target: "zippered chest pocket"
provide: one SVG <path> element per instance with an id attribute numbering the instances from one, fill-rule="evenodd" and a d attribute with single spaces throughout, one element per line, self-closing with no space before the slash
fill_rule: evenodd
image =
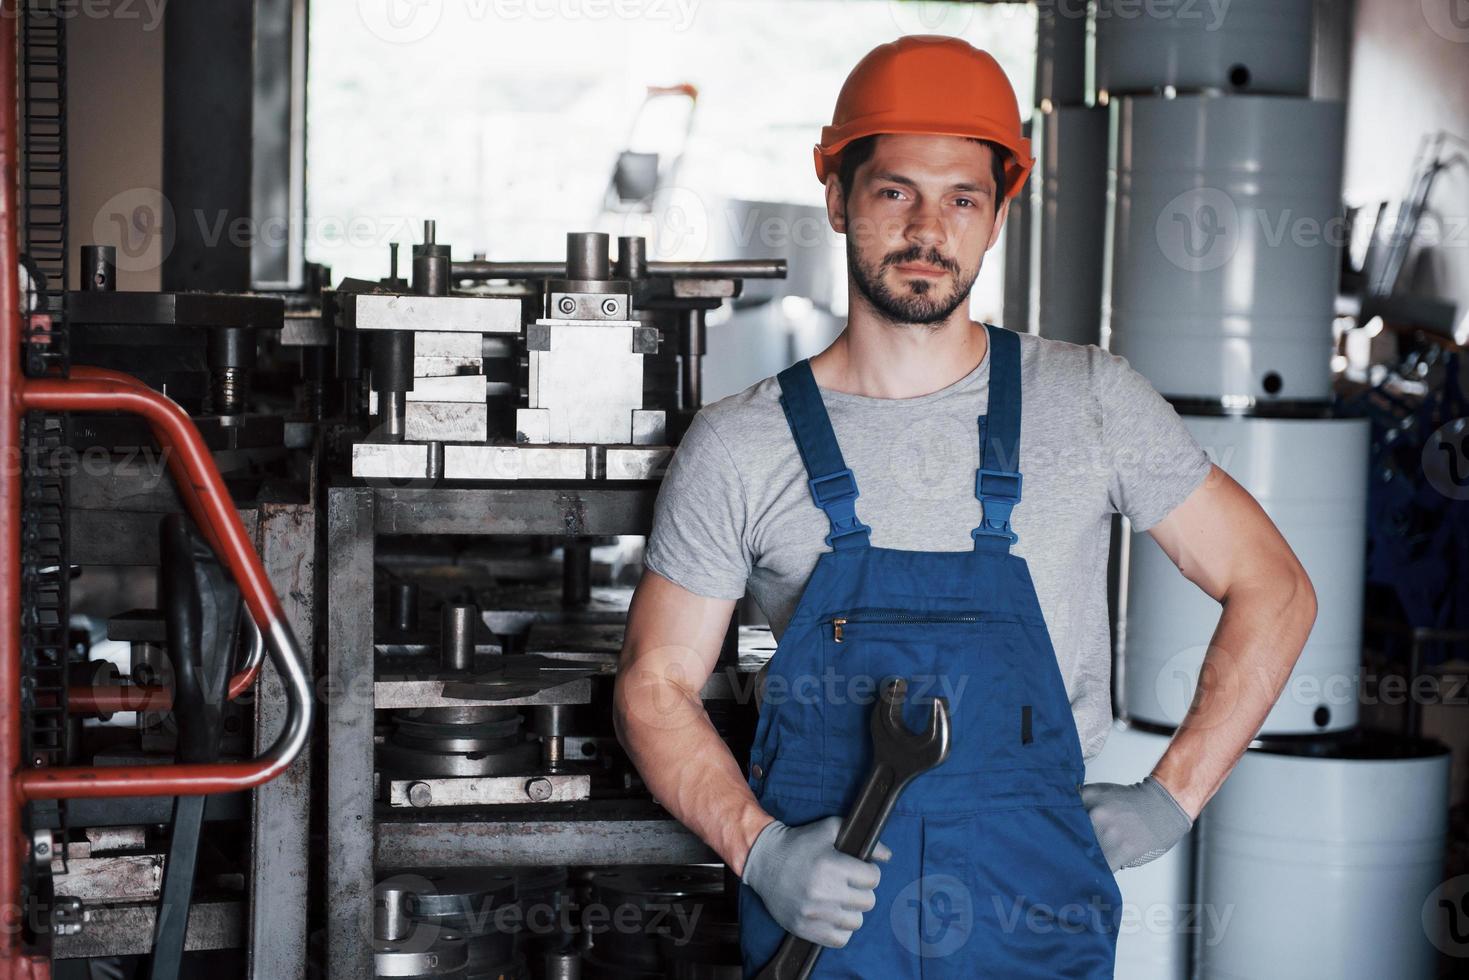
<path id="1" fill-rule="evenodd" d="M 1019 741 L 1018 724 L 1028 699 L 1020 621 L 1016 618 L 978 611 L 920 611 L 881 609 L 855 609 L 831 615 L 825 622 L 821 690 L 827 762 L 863 768 L 870 762 L 870 719 L 883 680 L 901 675 L 909 684 L 903 719 L 911 731 L 925 728 L 933 699 L 942 697 L 948 704 L 954 746 L 943 768 L 951 772 L 984 764 L 975 752 L 988 754 L 988 746 Z"/>

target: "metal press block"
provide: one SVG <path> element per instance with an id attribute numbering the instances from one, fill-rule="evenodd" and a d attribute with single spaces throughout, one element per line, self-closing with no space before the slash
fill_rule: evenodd
<path id="1" fill-rule="evenodd" d="M 431 296 L 404 294 L 342 293 L 337 297 L 344 323 L 348 328 L 363 330 L 387 330 L 442 333 L 446 332 L 519 334 L 521 327 L 521 304 L 520 299 L 497 297 Z"/>
<path id="2" fill-rule="evenodd" d="M 476 402 L 448 401 L 415 401 L 411 392 L 406 408 L 404 438 L 410 441 L 482 441 L 487 438 L 488 412 L 483 398 Z"/>

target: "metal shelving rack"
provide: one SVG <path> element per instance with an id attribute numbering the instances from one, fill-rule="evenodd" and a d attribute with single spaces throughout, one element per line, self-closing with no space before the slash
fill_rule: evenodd
<path id="1" fill-rule="evenodd" d="M 371 925 L 375 868 L 404 868 L 470 864 L 539 865 L 695 864 L 718 860 L 701 841 L 651 801 L 617 799 L 494 807 L 492 812 L 409 810 L 394 812 L 375 802 L 373 725 L 382 685 L 364 686 L 359 679 L 376 676 L 373 593 L 375 555 L 380 537 L 398 535 L 646 535 L 651 527 L 657 484 L 640 482 L 619 486 L 517 486 L 513 488 L 386 488 L 339 486 L 327 490 L 327 668 L 332 690 L 326 699 L 326 755 L 330 762 L 325 791 L 327 842 L 326 890 L 332 897 L 327 924 L 327 976 L 336 980 L 372 975 Z M 528 698 L 463 704 L 587 703 L 592 688 L 582 679 Z M 355 695 L 373 689 L 373 699 Z"/>

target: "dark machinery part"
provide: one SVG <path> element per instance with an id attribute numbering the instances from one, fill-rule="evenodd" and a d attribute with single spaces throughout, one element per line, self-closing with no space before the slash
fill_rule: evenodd
<path id="1" fill-rule="evenodd" d="M 413 361 L 414 339 L 411 331 L 390 330 L 376 333 L 370 340 L 372 359 L 371 386 L 378 394 L 380 415 L 385 438 L 390 441 L 402 441 L 405 436 L 407 392 L 413 389 Z"/>
<path id="2" fill-rule="evenodd" d="M 57 4 L 27 2 L 5 15 L 18 17 L 19 53 L 18 158 L 9 177 L 19 189 L 18 243 L 28 288 L 22 295 L 22 351 L 4 350 L 3 357 L 21 356 L 22 369 L 28 377 L 69 373 L 71 347 L 66 297 L 69 247 L 68 230 L 67 17 Z M 62 453 L 72 437 L 69 415 L 28 411 L 23 417 L 20 439 L 22 458 L 5 464 L 21 466 L 20 615 L 20 677 L 5 679 L 20 686 L 20 765 L 37 768 L 66 764 L 70 752 L 68 715 L 70 595 L 68 476 Z M 19 900 L 26 908 L 16 917 L 27 926 L 20 941 L 44 954 L 51 922 L 49 861 L 22 863 Z M 24 807 L 18 831 L 28 836 L 37 827 L 55 825 L 59 832 L 41 840 L 57 842 L 55 855 L 65 869 L 68 859 L 68 808 L 65 801 L 40 802 Z"/>
<path id="3" fill-rule="evenodd" d="M 396 581 L 389 585 L 389 616 L 390 628 L 401 634 L 411 632 L 418 628 L 418 614 L 419 588 L 414 582 Z"/>
<path id="4" fill-rule="evenodd" d="M 224 733 L 224 710 L 240 616 L 240 597 L 207 547 L 189 529 L 188 520 L 181 514 L 171 514 L 162 521 L 160 592 L 165 602 L 168 644 L 174 668 L 172 708 L 177 732 L 177 762 L 187 764 L 218 762 L 220 743 Z M 149 980 L 176 980 L 184 951 L 206 796 L 182 796 L 175 799 L 172 831 L 154 934 Z"/>
<path id="5" fill-rule="evenodd" d="M 666 962 L 662 944 L 669 941 L 685 947 L 691 937 L 683 930 L 699 924 L 709 907 L 726 901 L 722 868 L 711 866 L 650 866 L 592 870 L 590 877 L 590 901 L 598 911 L 597 920 L 586 920 L 592 944 L 584 956 L 584 975 L 595 980 L 661 980 L 668 976 L 671 964 Z M 637 928 L 610 928 L 607 923 L 624 922 L 636 918 Z"/>
<path id="6" fill-rule="evenodd" d="M 425 296 L 449 296 L 452 290 L 450 245 L 436 243 L 436 221 L 426 220 L 424 224 L 424 242 L 412 248 L 412 293 Z M 396 268 L 391 275 L 396 279 Z"/>
<path id="7" fill-rule="evenodd" d="M 81 246 L 80 286 L 83 291 L 116 292 L 116 250 L 114 246 L 92 244 Z"/>
<path id="8" fill-rule="evenodd" d="M 441 612 L 441 666 L 446 671 L 471 671 L 474 667 L 476 633 L 480 617 L 479 608 L 471 603 L 444 603 Z"/>

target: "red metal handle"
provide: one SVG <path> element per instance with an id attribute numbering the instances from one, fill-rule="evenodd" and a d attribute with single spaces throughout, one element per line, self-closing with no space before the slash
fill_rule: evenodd
<path id="1" fill-rule="evenodd" d="M 166 710 L 171 706 L 171 691 L 166 688 L 150 686 L 73 688 L 68 691 L 68 707 L 71 714 L 111 714 L 119 711 Z M 149 419 L 150 428 L 164 455 L 165 462 L 174 478 L 182 502 L 209 545 L 218 554 L 221 550 L 208 517 L 200 501 L 192 478 L 176 453 L 169 432 Z M 233 701 L 254 685 L 263 657 L 263 633 L 252 613 L 251 622 L 255 637 L 250 655 L 241 669 L 230 679 L 227 697 Z M 146 392 L 153 391 L 138 379 L 120 371 L 88 366 L 72 366 L 70 378 L 84 380 L 104 380 L 132 386 Z"/>
<path id="2" fill-rule="evenodd" d="M 185 412 L 173 401 L 128 376 L 93 368 L 78 368 L 72 378 L 19 379 L 21 408 L 49 412 L 78 411 L 131 413 L 146 419 L 163 449 L 185 505 L 231 573 L 285 685 L 289 701 L 288 721 L 276 742 L 266 754 L 247 762 L 129 767 L 76 767 L 24 770 L 16 775 L 17 788 L 25 799 L 204 794 L 247 789 L 268 781 L 286 770 L 305 744 L 312 714 L 311 690 L 304 664 L 280 604 L 204 442 Z"/>

